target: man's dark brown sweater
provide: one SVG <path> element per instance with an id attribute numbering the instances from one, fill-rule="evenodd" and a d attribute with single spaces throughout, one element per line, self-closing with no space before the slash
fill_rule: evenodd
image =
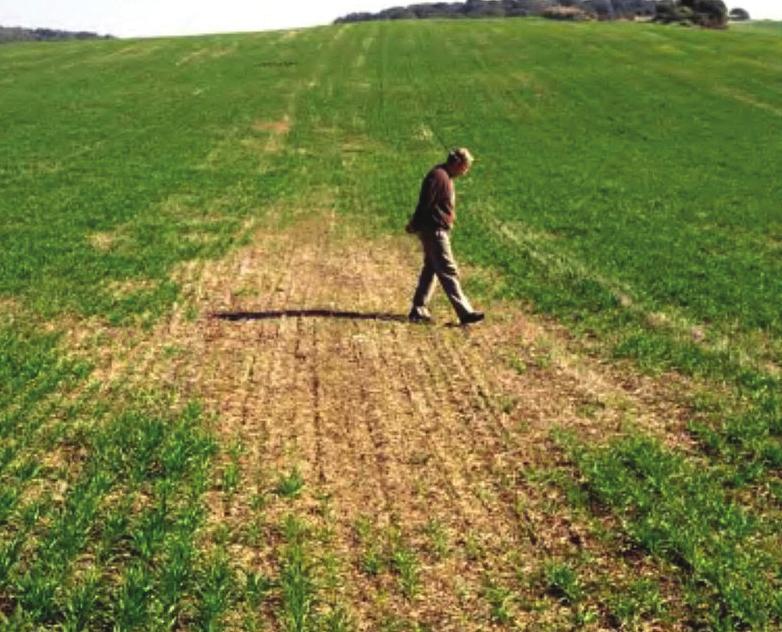
<path id="1" fill-rule="evenodd" d="M 419 201 L 409 226 L 413 232 L 428 231 L 439 229 L 450 230 L 455 220 L 455 189 L 451 178 L 448 173 L 443 163 L 434 167 L 424 178 L 419 197 Z"/>

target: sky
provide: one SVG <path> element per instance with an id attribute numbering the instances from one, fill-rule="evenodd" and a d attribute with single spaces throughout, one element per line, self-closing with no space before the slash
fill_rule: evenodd
<path id="1" fill-rule="evenodd" d="M 355 11 L 375 11 L 392 6 L 411 4 L 422 0 L 0 0 L 0 26 L 44 27 L 77 31 L 84 30 L 124 37 L 137 37 L 283 29 L 328 24 L 338 17 Z M 741 7 L 749 11 L 754 19 L 782 19 L 782 0 L 726 0 L 728 8 Z"/>

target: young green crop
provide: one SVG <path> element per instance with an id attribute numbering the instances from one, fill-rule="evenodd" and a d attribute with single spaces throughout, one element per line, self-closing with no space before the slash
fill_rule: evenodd
<path id="1" fill-rule="evenodd" d="M 701 624 L 713 629 L 763 628 L 782 617 L 779 600 L 780 582 L 775 570 L 778 566 L 778 557 L 772 553 L 775 536 L 768 532 L 769 527 L 725 497 L 725 493 L 709 471 L 700 470 L 680 456 L 672 454 L 653 441 L 642 437 L 631 437 L 599 449 L 582 446 L 571 447 L 571 452 L 596 499 L 618 513 L 629 536 L 644 550 L 667 559 L 681 568 L 688 580 L 688 600 L 693 611 L 703 618 Z M 577 600 L 579 591 L 577 582 L 568 568 L 557 566 L 546 572 L 550 583 L 568 600 Z"/>
<path id="2" fill-rule="evenodd" d="M 606 358 L 631 358 L 645 370 L 684 372 L 732 400 L 689 426 L 701 454 L 685 456 L 639 437 L 569 451 L 587 493 L 622 519 L 626 534 L 645 552 L 677 564 L 692 608 L 707 626 L 778 626 L 778 579 L 772 571 L 757 579 L 754 571 L 779 565 L 779 552 L 752 544 L 778 537 L 780 528 L 744 499 L 774 487 L 782 459 L 782 316 L 782 218 L 779 211 L 782 125 L 781 30 L 761 23 L 712 32 L 623 23 L 571 25 L 529 20 L 377 23 L 310 29 L 290 38 L 281 33 L 150 40 L 17 44 L 0 46 L 3 133 L 0 142 L 0 305 L 7 314 L 0 333 L 0 598 L 16 607 L 8 626 L 114 626 L 219 626 L 235 601 L 259 603 L 269 586 L 256 575 L 239 576 L 220 551 L 205 557 L 196 544 L 213 443 L 195 410 L 164 416 L 140 406 L 119 415 L 110 402 L 71 401 L 90 370 L 60 354 L 55 331 L 82 317 L 151 326 L 180 296 L 171 274 L 183 260 L 220 256 L 243 239 L 245 222 L 275 209 L 324 204 L 348 221 L 398 233 L 412 209 L 421 176 L 453 145 L 467 145 L 479 158 L 470 176 L 458 182 L 459 216 L 453 242 L 461 261 L 485 267 L 503 282 L 479 288 L 478 300 L 509 299 L 558 319 L 576 334 L 587 334 Z M 367 541 L 360 566 L 370 576 L 393 572 L 403 594 L 412 598 L 420 588 L 420 562 L 410 545 Z M 307 559 L 295 557 L 295 546 L 284 560 L 288 627 L 303 627 L 314 600 Z M 628 622 L 659 611 L 657 599 L 631 596 L 610 605 L 615 616 Z M 73 449 L 84 459 L 74 471 L 40 468 L 41 456 L 53 448 Z M 562 567 L 551 567 L 547 582 L 563 598 L 575 602 L 583 586 Z M 238 453 L 220 470 L 220 487 L 229 492 L 242 486 Z M 297 498 L 305 483 L 295 471 L 280 478 L 277 494 Z M 431 548 L 442 558 L 449 543 L 432 527 Z M 503 591 L 488 595 L 500 620 L 505 617 Z M 33 501 L 23 492 L 42 480 L 47 491 Z M 75 575 L 76 561 L 89 558 L 98 569 Z M 468 536 L 465 547 L 478 558 L 481 546 Z M 573 502 L 585 503 L 581 486 Z"/>

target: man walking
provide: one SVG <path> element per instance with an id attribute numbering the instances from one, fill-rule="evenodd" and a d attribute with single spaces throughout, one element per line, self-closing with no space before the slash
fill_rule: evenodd
<path id="1" fill-rule="evenodd" d="M 435 287 L 435 276 L 439 280 L 462 325 L 479 322 L 484 319 L 484 314 L 474 310 L 462 290 L 457 267 L 451 250 L 449 234 L 455 220 L 455 192 L 453 179 L 466 174 L 472 165 L 473 157 L 466 148 L 458 148 L 449 152 L 446 162 L 432 168 L 423 181 L 416 211 L 406 227 L 407 232 L 417 234 L 423 246 L 424 262 L 413 299 L 413 305 L 408 317 L 411 322 L 431 322 L 432 318 L 427 306 Z"/>

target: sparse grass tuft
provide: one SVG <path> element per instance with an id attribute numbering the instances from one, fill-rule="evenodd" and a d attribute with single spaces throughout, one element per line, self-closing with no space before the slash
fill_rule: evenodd
<path id="1" fill-rule="evenodd" d="M 583 596 L 583 587 L 576 573 L 570 565 L 564 562 L 560 562 L 552 561 L 546 565 L 544 572 L 546 589 L 550 594 L 568 605 L 577 605 L 581 600 Z"/>
<path id="2" fill-rule="evenodd" d="M 497 623 L 505 625 L 510 624 L 513 620 L 512 608 L 514 597 L 513 592 L 509 589 L 492 582 L 488 582 L 484 589 L 484 595 L 490 606 L 490 618 Z"/>
<path id="3" fill-rule="evenodd" d="M 428 537 L 432 552 L 436 559 L 440 559 L 444 558 L 450 553 L 451 549 L 448 532 L 440 521 L 433 519 L 428 522 L 424 528 L 425 533 Z"/>
<path id="4" fill-rule="evenodd" d="M 415 598 L 420 588 L 420 564 L 417 556 L 413 550 L 397 542 L 397 546 L 391 551 L 391 560 L 393 567 L 399 576 L 399 583 L 403 594 L 409 599 Z"/>
<path id="5" fill-rule="evenodd" d="M 284 629 L 290 632 L 303 632 L 309 628 L 313 613 L 316 589 L 312 576 L 311 564 L 307 560 L 304 545 L 306 527 L 293 516 L 287 516 L 284 526 L 286 544 L 283 555 L 280 583 L 282 599 L 281 623 Z"/>
<path id="6" fill-rule="evenodd" d="M 300 494 L 304 486 L 304 481 L 298 469 L 299 468 L 294 468 L 289 474 L 280 476 L 275 487 L 275 493 L 284 498 L 295 498 Z"/>
<path id="7" fill-rule="evenodd" d="M 241 476 L 240 459 L 242 448 L 241 444 L 236 443 L 228 448 L 229 461 L 223 465 L 221 488 L 229 498 L 235 494 L 239 485 Z"/>
<path id="8" fill-rule="evenodd" d="M 625 627 L 631 629 L 638 628 L 643 620 L 651 618 L 659 619 L 664 617 L 666 613 L 666 607 L 660 592 L 659 586 L 651 579 L 639 579 L 630 584 L 626 589 L 612 591 L 608 604 L 611 618 L 617 627 Z"/>
<path id="9" fill-rule="evenodd" d="M 392 524 L 383 530 L 378 530 L 365 516 L 357 521 L 355 526 L 362 552 L 360 560 L 361 570 L 368 575 L 375 576 L 390 571 L 396 575 L 398 584 L 404 596 L 408 599 L 413 599 L 419 592 L 421 585 L 420 574 L 421 568 L 417 553 L 409 544 L 401 528 Z M 440 531 L 439 526 L 436 532 Z"/>

